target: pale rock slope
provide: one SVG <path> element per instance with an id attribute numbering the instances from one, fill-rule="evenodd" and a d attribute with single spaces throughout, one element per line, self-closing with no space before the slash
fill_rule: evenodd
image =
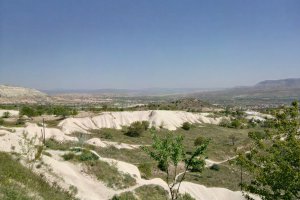
<path id="1" fill-rule="evenodd" d="M 266 119 L 270 119 L 274 118 L 273 116 L 268 114 L 264 114 L 259 112 L 248 110 L 249 111 L 245 111 L 246 116 L 247 114 L 246 119 L 250 120 L 252 119 L 261 121 L 265 121 Z"/>
<path id="2" fill-rule="evenodd" d="M 31 123 L 26 123 L 26 127 L 22 127 L 10 128 L 0 127 L 0 151 L 10 152 L 13 148 L 15 152 L 20 152 L 21 150 L 20 141 L 24 140 L 24 138 L 23 134 L 26 134 L 28 139 L 30 139 L 36 136 L 37 136 L 36 140 L 36 144 L 37 144 L 41 141 L 43 128 Z M 52 138 L 59 142 L 72 141 L 78 141 L 77 137 L 72 137 L 64 134 L 61 130 L 54 128 L 45 128 L 46 135 L 45 133 L 46 140 L 47 139 Z"/>
<path id="3" fill-rule="evenodd" d="M 4 85 L 0 85 L 0 103 L 10 104 L 13 103 L 35 103 L 40 101 L 44 101 L 48 99 L 48 97 L 46 94 L 35 89 L 20 87 Z"/>
<path id="4" fill-rule="evenodd" d="M 120 129 L 124 126 L 128 126 L 132 123 L 136 121 L 149 121 L 150 125 L 157 128 L 161 127 L 165 128 L 169 130 L 175 130 L 180 127 L 181 127 L 184 122 L 197 123 L 201 123 L 218 124 L 223 118 L 214 118 L 208 117 L 209 113 L 194 113 L 182 111 L 176 111 L 154 110 L 150 110 L 148 111 L 116 112 L 104 112 L 99 115 L 94 117 L 76 118 L 70 118 L 66 119 L 59 123 L 59 125 L 65 133 L 80 132 L 87 132 L 91 129 L 111 128 Z"/>
<path id="5" fill-rule="evenodd" d="M 112 146 L 118 149 L 136 149 L 140 147 L 142 145 L 137 145 L 122 143 L 108 141 L 104 141 L 98 138 L 92 138 L 86 141 L 85 142 L 85 143 L 95 146 L 104 148 Z"/>
<path id="6" fill-rule="evenodd" d="M 0 97 L 6 98 L 19 97 L 44 97 L 48 96 L 46 94 L 39 91 L 35 89 L 21 87 L 11 86 L 4 85 L 0 85 Z"/>
<path id="7" fill-rule="evenodd" d="M 42 155 L 42 159 L 45 164 L 42 168 L 32 168 L 39 173 L 43 173 L 44 177 L 51 183 L 55 182 L 63 188 L 68 190 L 70 186 L 74 186 L 78 189 L 77 198 L 84 200 L 93 200 L 97 199 L 102 200 L 110 199 L 114 194 L 118 194 L 127 191 L 132 191 L 138 187 L 150 184 L 158 185 L 167 190 L 168 188 L 166 182 L 159 178 L 148 180 L 143 179 L 138 169 L 135 165 L 113 159 L 101 157 L 95 151 L 91 151 L 100 158 L 99 159 L 117 167 L 120 172 L 127 173 L 136 179 L 137 183 L 135 186 L 122 190 L 114 190 L 106 186 L 103 182 L 99 181 L 94 177 L 85 173 L 81 165 L 76 164 L 63 160 L 61 156 L 66 152 L 61 151 L 47 150 L 53 156 Z M 23 133 L 24 133 L 30 138 L 37 136 L 40 139 L 43 128 L 38 126 L 35 124 L 27 123 L 25 128 L 11 128 L 0 127 L 0 151 L 13 152 L 21 152 L 20 141 L 24 140 Z M 197 200 L 245 200 L 241 192 L 236 192 L 221 188 L 209 188 L 201 185 L 188 182 L 183 182 L 180 191 L 182 193 L 188 192 Z M 64 134 L 61 130 L 53 128 L 45 128 L 46 132 L 46 138 L 52 138 L 58 141 L 78 141 L 78 139 Z M 11 149 L 13 145 L 15 149 Z M 42 141 L 36 141 L 40 143 Z"/>

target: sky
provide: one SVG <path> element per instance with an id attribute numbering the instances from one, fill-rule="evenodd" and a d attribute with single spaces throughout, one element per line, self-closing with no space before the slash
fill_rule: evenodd
<path id="1" fill-rule="evenodd" d="M 294 0 L 42 0 L 0 0 L 0 84 L 5 84 L 29 87 L 40 89 L 90 89 L 113 88 L 125 89 L 158 88 L 221 88 L 248 85 L 252 85 L 263 80 L 287 78 L 300 78 L 300 0 Z"/>

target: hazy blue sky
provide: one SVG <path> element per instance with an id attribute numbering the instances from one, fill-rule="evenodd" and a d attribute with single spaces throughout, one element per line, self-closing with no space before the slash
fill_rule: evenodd
<path id="1" fill-rule="evenodd" d="M 275 79 L 293 77 L 300 77 L 300 0 L 173 0 L 24 0 L 0 0 L 0 84 L 12 84 L 42 89 L 65 88 L 89 89 L 102 88 L 193 87 L 197 88 L 220 87 L 227 87 L 239 85 L 250 85 L 265 79 Z"/>

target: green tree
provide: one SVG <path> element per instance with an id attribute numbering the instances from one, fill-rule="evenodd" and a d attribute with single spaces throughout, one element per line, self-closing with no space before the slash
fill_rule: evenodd
<path id="1" fill-rule="evenodd" d="M 183 181 L 188 170 L 193 170 L 193 168 L 197 167 L 198 171 L 202 171 L 205 165 L 204 155 L 206 148 L 207 150 L 208 141 L 201 145 L 196 147 L 195 151 L 188 155 L 185 150 L 183 144 L 183 136 L 175 136 L 172 134 L 168 134 L 164 137 L 160 138 L 154 133 L 152 133 L 152 137 L 153 141 L 151 147 L 143 147 L 147 154 L 156 161 L 158 162 L 158 167 L 162 170 L 166 172 L 166 180 L 168 185 L 172 200 L 177 199 L 181 196 L 179 194 L 179 189 L 182 181 Z M 183 171 L 179 174 L 179 169 L 178 165 L 181 163 L 184 163 L 184 167 Z"/>
<path id="2" fill-rule="evenodd" d="M 299 107 L 297 102 L 293 102 L 291 106 L 283 108 L 276 113 L 275 128 L 273 129 L 266 129 L 264 135 L 256 132 L 249 133 L 249 137 L 252 139 L 253 143 L 251 150 L 248 154 L 240 154 L 238 158 L 238 163 L 253 176 L 253 180 L 249 183 L 242 183 L 242 188 L 247 191 L 259 195 L 264 200 L 282 200 L 280 199 L 289 200 L 300 199 L 300 158 L 299 111 Z M 247 199 L 252 199 L 247 194 Z"/>

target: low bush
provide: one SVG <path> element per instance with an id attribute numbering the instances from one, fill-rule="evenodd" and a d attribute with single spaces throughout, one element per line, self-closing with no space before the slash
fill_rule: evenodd
<path id="1" fill-rule="evenodd" d="M 207 139 L 201 136 L 198 136 L 194 141 L 194 146 L 199 146 L 203 144 L 204 144 Z"/>
<path id="2" fill-rule="evenodd" d="M 141 123 L 143 122 L 135 121 L 137 122 L 133 122 L 128 128 L 126 133 L 125 134 L 131 137 L 137 137 L 141 136 L 141 135 L 145 130 L 145 126 Z"/>
<path id="3" fill-rule="evenodd" d="M 141 175 L 143 178 L 147 178 L 146 179 L 151 177 L 152 175 L 152 165 L 149 163 L 143 163 L 138 166 L 138 167 L 141 173 Z"/>
<path id="4" fill-rule="evenodd" d="M 10 113 L 8 112 L 4 112 L 2 118 L 9 118 L 10 117 Z"/>
<path id="5" fill-rule="evenodd" d="M 75 158 L 75 154 L 73 153 L 67 153 L 62 156 L 64 159 L 64 160 L 69 161 L 67 160 L 71 160 Z"/>
<path id="6" fill-rule="evenodd" d="M 119 195 L 112 196 L 114 197 L 110 200 L 136 200 L 138 199 L 134 196 L 133 192 L 124 192 Z"/>
<path id="7" fill-rule="evenodd" d="M 192 125 L 188 122 L 184 122 L 182 125 L 182 129 L 186 130 L 190 130 L 191 126 Z"/>
<path id="8" fill-rule="evenodd" d="M 78 160 L 83 161 L 89 161 L 98 160 L 98 157 L 94 154 L 91 152 L 87 150 L 83 150 L 81 154 L 78 156 Z"/>
<path id="9" fill-rule="evenodd" d="M 211 170 L 218 171 L 220 170 L 220 166 L 217 164 L 213 164 L 210 168 Z"/>
<path id="10" fill-rule="evenodd" d="M 179 196 L 177 200 L 196 200 L 192 197 L 191 196 L 191 195 L 187 193 L 186 193 L 179 195 Z"/>
<path id="11" fill-rule="evenodd" d="M 138 199 L 156 200 L 164 200 L 168 199 L 168 192 L 161 187 L 162 186 L 154 185 L 144 185 L 134 190 L 136 195 L 140 198 Z"/>
<path id="12" fill-rule="evenodd" d="M 145 131 L 148 130 L 148 129 L 150 125 L 151 124 L 147 121 L 143 121 L 141 122 L 143 126 Z"/>

